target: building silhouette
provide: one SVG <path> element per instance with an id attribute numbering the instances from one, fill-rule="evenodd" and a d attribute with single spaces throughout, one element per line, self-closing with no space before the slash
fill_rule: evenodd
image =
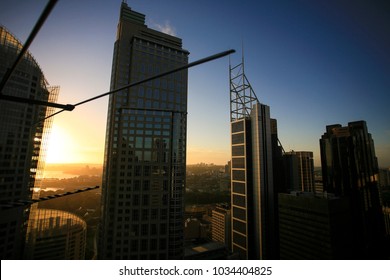
<path id="1" fill-rule="evenodd" d="M 124 90 L 110 96 L 107 121 L 102 193 L 102 216 L 99 234 L 98 257 L 103 259 L 183 259 L 183 218 L 184 214 L 183 197 L 185 188 L 186 146 L 187 78 L 187 70 L 179 72 Z M 181 39 L 148 28 L 145 24 L 145 15 L 132 10 L 126 3 L 122 2 L 113 57 L 111 90 L 159 73 L 187 64 L 189 52 L 183 49 Z"/>
<path id="2" fill-rule="evenodd" d="M 65 211 L 50 209 L 34 209 L 31 213 L 29 220 L 24 257 L 25 259 L 46 260 L 81 260 L 85 259 L 87 226 L 84 220 L 75 215 Z"/>
<path id="3" fill-rule="evenodd" d="M 287 152 L 283 155 L 283 158 L 287 190 L 292 191 L 315 192 L 314 166 L 313 152 L 301 151 L 293 151 Z"/>
<path id="4" fill-rule="evenodd" d="M 316 195 L 311 192 L 291 192 L 290 194 L 282 193 L 279 194 L 279 229 L 280 251 L 280 259 L 289 260 L 320 260 L 349 259 L 353 258 L 353 242 L 351 242 L 351 236 L 355 233 L 351 230 L 350 219 L 350 204 L 348 198 L 335 197 L 334 195 Z"/>
<path id="5" fill-rule="evenodd" d="M 269 106 L 261 104 L 258 100 L 247 79 L 244 72 L 244 62 L 234 67 L 230 67 L 231 140 L 232 147 L 231 174 L 232 234 L 232 251 L 240 255 L 242 259 L 274 259 L 277 251 L 277 236 L 275 198 L 273 176 L 273 163 L 272 159 L 273 151 L 272 136 L 273 132 Z"/>
<path id="6" fill-rule="evenodd" d="M 333 193 L 341 197 L 345 197 L 349 198 L 351 207 L 351 220 L 354 233 L 351 237 L 354 241 L 354 257 L 361 259 L 374 259 L 383 258 L 384 238 L 384 221 L 378 186 L 378 167 L 373 140 L 368 130 L 365 121 L 358 121 L 354 122 L 349 122 L 347 126 L 343 127 L 338 124 L 326 126 L 326 131 L 322 136 L 320 140 L 320 146 L 322 170 L 324 192 Z"/>
<path id="7" fill-rule="evenodd" d="M 4 100 L 0 98 L 0 203 L 2 207 L 0 217 L 0 259 L 21 259 L 23 255 L 23 249 L 25 240 L 30 207 L 26 206 L 13 207 L 15 201 L 32 199 L 34 188 L 40 188 L 45 154 L 45 145 L 51 125 L 51 119 L 39 121 L 53 112 L 53 109 L 42 105 L 35 105 Z M 19 97 L 49 102 L 55 102 L 59 91 L 59 87 L 50 87 L 40 67 L 30 52 L 26 52 L 0 94 L 7 96 Z M 0 79 L 2 79 L 6 72 L 16 60 L 17 56 L 23 47 L 19 40 L 2 26 L 0 26 Z"/>

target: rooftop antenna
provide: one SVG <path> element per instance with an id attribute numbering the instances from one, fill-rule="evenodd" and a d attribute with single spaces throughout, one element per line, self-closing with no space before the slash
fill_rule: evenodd
<path id="1" fill-rule="evenodd" d="M 242 49 L 242 64 L 244 67 L 244 42 L 242 38 L 242 47 L 241 45 Z"/>

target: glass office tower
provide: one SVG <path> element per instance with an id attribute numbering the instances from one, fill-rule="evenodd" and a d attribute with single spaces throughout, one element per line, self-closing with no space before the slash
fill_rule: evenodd
<path id="1" fill-rule="evenodd" d="M 371 135 L 368 131 L 367 126 L 365 121 L 348 122 L 348 126 L 343 127 L 339 124 L 326 126 L 326 131 L 322 136 L 320 140 L 320 144 L 322 171 L 324 192 L 333 193 L 339 196 L 349 198 L 352 212 L 351 220 L 353 225 L 354 233 L 351 237 L 354 241 L 355 257 L 362 259 L 374 259 L 383 258 L 384 234 L 384 223 L 378 185 L 378 167 L 373 140 Z"/>
<path id="2" fill-rule="evenodd" d="M 183 259 L 183 218 L 184 212 L 183 197 L 185 188 L 186 146 L 187 78 L 187 69 L 125 90 L 110 96 L 107 120 L 102 196 L 102 216 L 100 229 L 98 254 L 100 259 Z M 126 3 L 122 3 L 114 49 L 111 82 L 111 89 L 115 89 L 165 71 L 187 64 L 189 52 L 183 49 L 181 39 L 148 28 L 145 24 L 145 15 L 131 10 Z"/>
<path id="3" fill-rule="evenodd" d="M 0 259 L 22 259 L 26 230 L 30 207 L 21 206 L 17 207 L 13 203 L 19 200 L 27 200 L 32 198 L 34 188 L 39 187 L 43 169 L 45 150 L 45 145 L 51 126 L 52 118 L 42 121 L 38 121 L 54 111 L 46 106 L 0 100 L 0 202 L 1 206 L 0 221 Z M 59 87 L 50 87 L 40 67 L 30 52 L 26 52 L 0 94 L 6 96 L 18 97 L 52 102 L 56 101 L 59 91 Z M 0 81 L 8 70 L 12 66 L 23 47 L 20 41 L 5 28 L 0 25 Z"/>

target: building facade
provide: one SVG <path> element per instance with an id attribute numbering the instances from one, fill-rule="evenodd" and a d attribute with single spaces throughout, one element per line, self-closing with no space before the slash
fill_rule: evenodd
<path id="1" fill-rule="evenodd" d="M 244 63 L 230 69 L 231 121 L 231 143 L 232 147 L 231 172 L 232 237 L 232 249 L 234 253 L 238 253 L 242 259 L 274 259 L 277 250 L 276 243 L 275 198 L 273 181 L 272 142 L 271 133 L 272 129 L 269 106 L 264 105 L 259 102 L 244 74 Z"/>
<path id="2" fill-rule="evenodd" d="M 219 205 L 214 209 L 212 211 L 212 218 L 211 222 L 212 232 L 212 239 L 213 241 L 217 241 L 223 243 L 230 249 L 231 245 L 231 213 L 230 206 L 228 205 Z"/>
<path id="3" fill-rule="evenodd" d="M 355 257 L 365 259 L 374 259 L 383 258 L 384 226 L 382 207 L 379 194 L 378 179 L 378 167 L 373 140 L 371 136 L 368 132 L 367 126 L 365 121 L 348 122 L 348 126 L 343 127 L 339 124 L 326 126 L 326 131 L 320 140 L 320 146 L 322 170 L 324 192 L 333 193 L 338 196 L 350 198 L 352 214 L 351 219 L 353 223 L 354 233 L 351 237 L 355 243 Z"/>
<path id="4" fill-rule="evenodd" d="M 0 218 L 0 259 L 22 259 L 25 238 L 30 207 L 9 207 L 14 201 L 31 199 L 33 195 L 33 188 L 40 188 L 40 181 L 43 169 L 45 150 L 45 144 L 51 125 L 52 119 L 40 121 L 54 110 L 41 105 L 35 105 L 4 100 L 0 99 L 0 203 L 2 207 Z M 59 87 L 49 87 L 41 69 L 31 53 L 27 52 L 18 65 L 0 94 L 4 95 L 44 101 L 55 102 L 59 91 Z M 4 76 L 8 68 L 12 66 L 23 46 L 17 38 L 0 25 L 0 80 Z"/>
<path id="5" fill-rule="evenodd" d="M 187 78 L 187 70 L 179 72 L 124 90 L 110 96 L 107 121 L 102 193 L 102 216 L 100 229 L 98 255 L 100 259 L 181 259 L 183 255 L 183 218 L 184 214 L 183 197 L 185 188 L 186 146 Z M 145 15 L 135 12 L 123 2 L 121 7 L 113 58 L 111 89 L 115 89 L 156 74 L 187 64 L 189 52 L 183 49 L 181 39 L 148 28 L 145 24 Z"/>
<path id="6" fill-rule="evenodd" d="M 50 209 L 34 209 L 31 213 L 28 226 L 26 244 L 24 255 L 24 259 L 45 260 L 82 260 L 85 258 L 87 226 L 84 220 L 75 215 L 65 211 Z"/>
<path id="7" fill-rule="evenodd" d="M 292 191 L 315 192 L 314 164 L 313 152 L 301 151 L 290 151 L 292 152 L 287 152 L 283 155 L 284 167 L 286 178 L 287 190 Z"/>
<path id="8" fill-rule="evenodd" d="M 279 229 L 280 251 L 280 259 L 289 260 L 321 260 L 350 259 L 354 258 L 353 253 L 353 244 L 350 237 L 353 233 L 350 226 L 350 206 L 348 198 L 341 198 L 330 195 L 319 196 L 311 192 L 293 192 L 289 194 L 279 193 Z"/>

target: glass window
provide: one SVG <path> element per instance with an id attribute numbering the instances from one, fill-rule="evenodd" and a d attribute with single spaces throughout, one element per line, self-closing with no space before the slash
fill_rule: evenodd
<path id="1" fill-rule="evenodd" d="M 245 185 L 244 183 L 234 182 L 233 183 L 233 192 L 241 194 L 245 194 Z"/>
<path id="2" fill-rule="evenodd" d="M 234 207 L 233 208 L 233 217 L 244 221 L 246 220 L 246 214 L 245 210 L 240 208 Z"/>
<path id="3" fill-rule="evenodd" d="M 152 155 L 151 151 L 144 151 L 144 159 L 142 160 L 149 162 L 152 160 Z"/>
<path id="4" fill-rule="evenodd" d="M 140 180 L 134 180 L 134 191 L 139 191 L 140 189 L 140 184 L 141 186 Z"/>
<path id="5" fill-rule="evenodd" d="M 144 97 L 144 88 L 143 87 L 139 87 L 138 96 L 140 97 Z"/>
<path id="6" fill-rule="evenodd" d="M 246 240 L 245 236 L 239 234 L 234 232 L 233 235 L 233 242 L 244 248 L 246 248 Z"/>
<path id="7" fill-rule="evenodd" d="M 142 212 L 142 220 L 144 221 L 149 219 L 149 209 L 143 209 Z"/>
<path id="8" fill-rule="evenodd" d="M 161 91 L 161 99 L 166 101 L 167 99 L 167 92 L 165 91 Z"/>
<path id="9" fill-rule="evenodd" d="M 155 99 L 159 99 L 160 95 L 159 94 L 159 90 L 158 89 L 154 89 L 153 99 L 154 98 Z"/>
<path id="10" fill-rule="evenodd" d="M 150 149 L 151 147 L 152 149 L 152 144 L 153 140 L 152 142 L 152 137 L 145 137 L 144 140 L 144 148 Z"/>
<path id="11" fill-rule="evenodd" d="M 236 146 L 233 146 L 232 149 L 232 156 L 244 156 L 244 145 L 240 145 Z"/>
<path id="12" fill-rule="evenodd" d="M 239 133 L 237 134 L 233 134 L 232 137 L 232 144 L 239 144 L 244 143 L 244 133 Z"/>
<path id="13" fill-rule="evenodd" d="M 233 204 L 241 207 L 246 207 L 245 201 L 246 202 L 245 196 L 244 196 L 233 194 Z"/>
<path id="14" fill-rule="evenodd" d="M 134 206 L 138 206 L 140 202 L 139 195 L 133 195 L 133 204 Z"/>
<path id="15" fill-rule="evenodd" d="M 135 137 L 135 147 L 138 148 L 142 148 L 143 146 L 143 139 L 145 138 L 141 137 Z"/>
<path id="16" fill-rule="evenodd" d="M 233 177 L 232 175 L 232 180 L 243 181 L 245 181 L 245 171 L 243 170 L 233 170 L 232 173 Z"/>
<path id="17" fill-rule="evenodd" d="M 232 167 L 235 168 L 245 168 L 245 158 L 241 157 L 243 158 L 233 158 L 232 161 Z"/>
<path id="18" fill-rule="evenodd" d="M 143 195 L 142 200 L 142 205 L 145 206 L 149 206 L 149 195 Z"/>
<path id="19" fill-rule="evenodd" d="M 134 221 L 138 221 L 139 219 L 139 210 L 135 209 L 134 209 L 132 213 L 132 220 Z"/>
<path id="20" fill-rule="evenodd" d="M 146 97 L 148 98 L 152 98 L 152 89 L 151 88 L 147 88 Z"/>
<path id="21" fill-rule="evenodd" d="M 149 191 L 150 189 L 150 181 L 148 180 L 144 180 L 143 185 L 143 190 L 145 191 Z M 150 167 L 149 165 L 149 169 L 150 171 Z M 151 174 L 147 175 L 148 176 Z M 145 169 L 146 171 L 146 168 Z"/>
<path id="22" fill-rule="evenodd" d="M 233 230 L 237 231 L 243 234 L 246 234 L 246 224 L 242 222 L 235 219 L 233 219 Z"/>
<path id="23" fill-rule="evenodd" d="M 240 122 L 236 122 L 232 124 L 232 133 L 244 131 L 244 121 L 238 121 Z"/>
<path id="24" fill-rule="evenodd" d="M 135 151 L 134 155 L 135 153 L 135 161 L 137 162 L 142 161 L 142 151 Z"/>

